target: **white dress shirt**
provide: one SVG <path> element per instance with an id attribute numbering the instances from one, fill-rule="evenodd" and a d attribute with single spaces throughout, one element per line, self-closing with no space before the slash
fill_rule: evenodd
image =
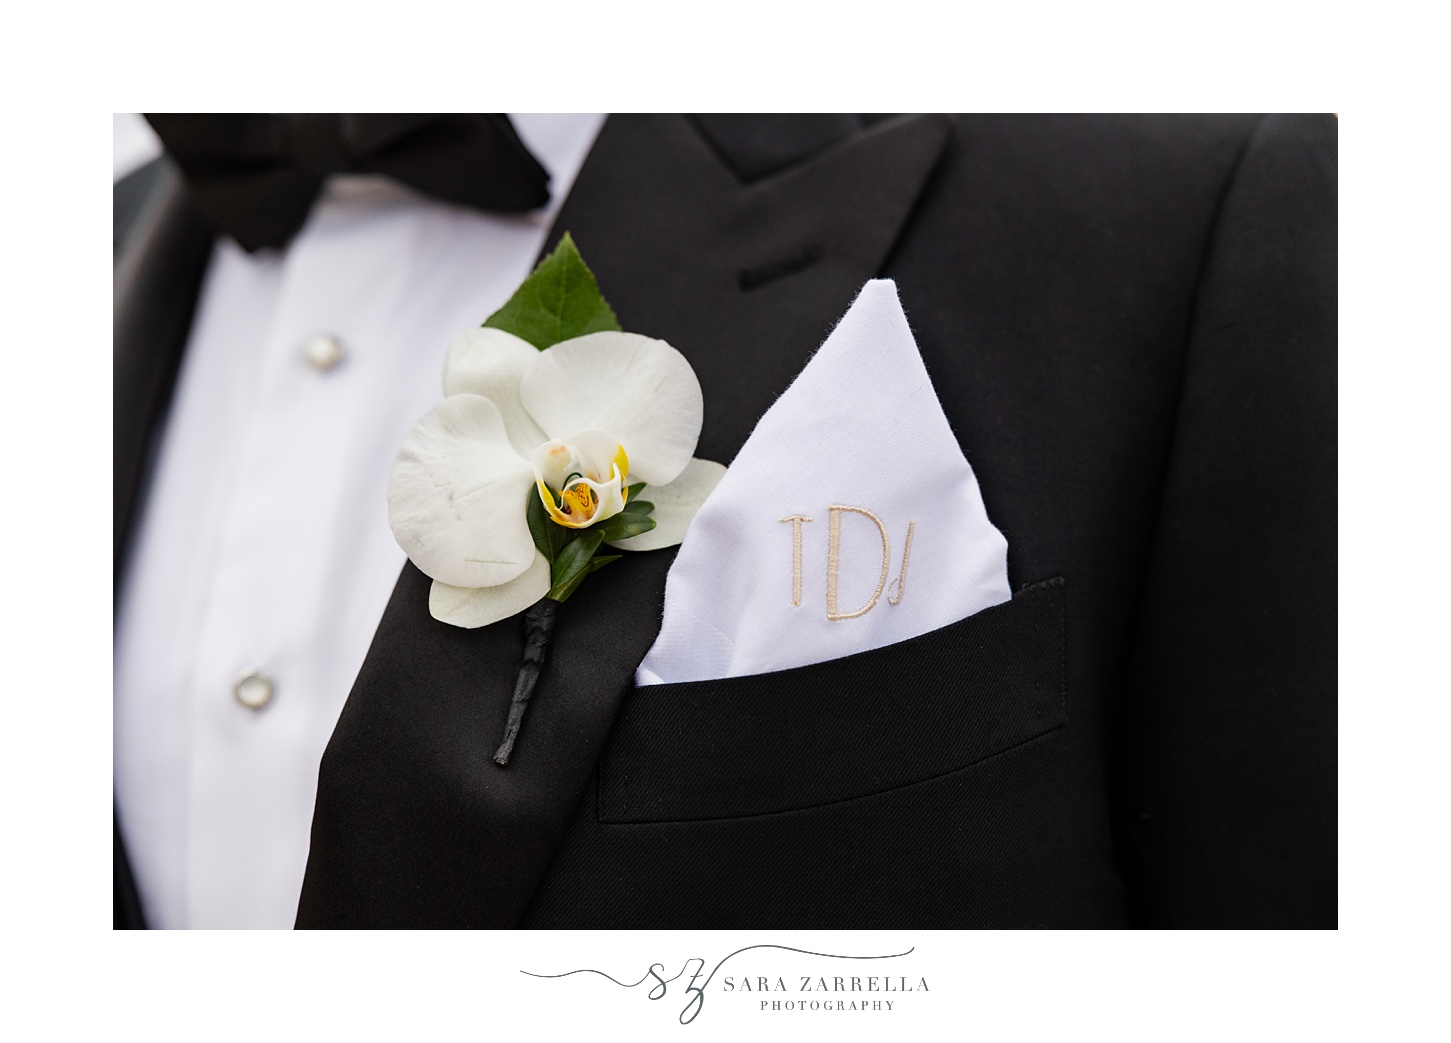
<path id="1" fill-rule="evenodd" d="M 155 927 L 291 927 L 306 863 L 319 761 L 405 559 L 386 523 L 386 485 L 393 456 L 409 427 L 440 398 L 443 359 L 452 338 L 498 309 L 527 274 L 603 120 L 597 115 L 513 116 L 522 139 L 553 176 L 548 209 L 528 216 L 492 216 L 429 200 L 379 178 L 334 179 L 287 250 L 247 254 L 228 238 L 219 239 L 207 274 L 119 601 L 115 643 L 114 783 L 120 820 L 148 923 Z M 314 341 L 320 334 L 334 338 L 343 351 L 337 365 Z M 252 673 L 241 695 L 261 708 L 249 708 L 237 694 L 237 679 Z"/>

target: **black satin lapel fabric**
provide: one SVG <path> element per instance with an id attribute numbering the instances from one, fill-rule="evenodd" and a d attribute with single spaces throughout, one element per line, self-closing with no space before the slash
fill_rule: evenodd
<path id="1" fill-rule="evenodd" d="M 124 244 L 128 242 L 139 217 L 161 180 L 166 164 L 160 160 L 153 160 L 127 174 L 113 185 L 113 264 L 119 262 Z"/>
<path id="2" fill-rule="evenodd" d="M 113 357 L 113 595 L 118 592 L 133 528 L 143 499 L 154 432 L 167 411 L 213 238 L 190 204 L 178 171 L 166 160 L 156 160 L 116 184 L 113 238 L 115 246 Z M 142 929 L 146 924 L 117 818 L 113 824 L 113 926 L 118 929 Z"/>
<path id="3" fill-rule="evenodd" d="M 323 759 L 309 861 L 296 923 L 300 927 L 512 927 L 519 923 L 584 795 L 634 670 L 658 632 L 665 579 L 674 551 L 628 555 L 582 588 L 561 610 L 551 651 L 510 765 L 502 770 L 489 760 L 503 726 L 523 640 L 518 618 L 470 631 L 437 623 L 427 613 L 428 578 L 406 566 Z M 696 455 L 729 463 L 766 407 L 785 389 L 866 280 L 877 273 L 946 144 L 951 125 L 935 116 L 887 121 L 771 178 L 743 184 L 683 116 L 612 116 L 606 123 L 555 224 L 550 243 L 570 231 L 627 330 L 667 339 L 691 360 L 704 388 L 706 421 Z"/>
<path id="4" fill-rule="evenodd" d="M 859 131 L 866 125 L 861 116 L 850 114 L 777 114 L 766 120 L 751 114 L 713 113 L 691 115 L 691 122 L 713 146 L 722 159 L 743 181 L 750 182 L 773 174 L 809 159 Z"/>
<path id="5" fill-rule="evenodd" d="M 113 930 L 142 930 L 147 926 L 138 891 L 120 830 L 119 819 L 113 807 Z"/>
<path id="6" fill-rule="evenodd" d="M 114 279 L 113 375 L 114 575 L 118 581 L 122 573 L 127 543 L 143 496 L 149 454 L 155 428 L 167 412 L 213 240 L 212 233 L 193 207 L 178 171 L 163 160 L 156 181 L 127 235 L 116 261 Z"/>

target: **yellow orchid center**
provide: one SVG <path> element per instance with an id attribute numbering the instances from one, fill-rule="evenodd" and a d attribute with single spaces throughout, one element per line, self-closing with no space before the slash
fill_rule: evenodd
<path id="1" fill-rule="evenodd" d="M 597 508 L 598 497 L 586 482 L 576 482 L 560 492 L 560 511 L 566 515 L 582 517 L 591 517 Z"/>
<path id="2" fill-rule="evenodd" d="M 537 490 L 550 518 L 557 524 L 571 528 L 583 528 L 614 516 L 623 510 L 627 496 L 628 457 L 622 445 L 604 431 L 585 431 L 566 439 L 552 440 L 538 447 L 533 455 Z"/>

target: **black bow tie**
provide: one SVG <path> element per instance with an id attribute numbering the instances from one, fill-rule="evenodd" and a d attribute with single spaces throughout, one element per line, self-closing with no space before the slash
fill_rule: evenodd
<path id="1" fill-rule="evenodd" d="M 506 116 L 497 114 L 291 114 L 150 114 L 146 117 L 189 181 L 201 212 L 248 250 L 283 245 L 299 230 L 328 175 L 344 173 L 381 173 L 431 196 L 488 211 L 523 212 L 547 203 L 549 174 L 527 150 Z"/>

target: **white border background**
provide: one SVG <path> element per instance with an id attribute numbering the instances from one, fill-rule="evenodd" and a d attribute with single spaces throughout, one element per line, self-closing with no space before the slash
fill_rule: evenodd
<path id="1" fill-rule="evenodd" d="M 9 333 L 0 412 L 7 560 L 2 611 L 8 687 L 0 743 L 7 1003 L 0 1018 L 11 1038 L 316 1039 L 796 1038 L 813 1031 L 837 1038 L 1260 1039 L 1420 1035 L 1436 1022 L 1446 911 L 1445 668 L 1435 661 L 1445 638 L 1447 327 L 1445 36 L 1413 3 L 1382 3 L 1346 19 L 1335 5 L 1227 2 L 1193 9 L 1157 4 L 1016 4 L 1011 15 L 940 3 L 797 5 L 751 1 L 689 9 L 678 3 L 516 4 L 511 12 L 425 2 L 377 8 L 264 1 L 232 6 L 170 3 L 24 9 L 8 15 L 5 85 L 13 105 L 5 124 L 4 270 Z M 498 110 L 1337 110 L 1341 115 L 1341 926 L 1337 933 L 700 932 L 364 934 L 133 934 L 111 931 L 110 654 L 110 112 L 153 109 L 425 109 L 482 107 Z M 590 976 L 539 982 L 517 971 L 597 967 L 620 976 L 761 942 L 868 954 L 916 945 L 914 968 L 933 991 L 904 997 L 893 1014 L 771 1015 L 715 991 L 695 1024 L 677 1026 L 675 999 L 655 1003 Z M 754 972 L 788 964 L 737 957 Z"/>

